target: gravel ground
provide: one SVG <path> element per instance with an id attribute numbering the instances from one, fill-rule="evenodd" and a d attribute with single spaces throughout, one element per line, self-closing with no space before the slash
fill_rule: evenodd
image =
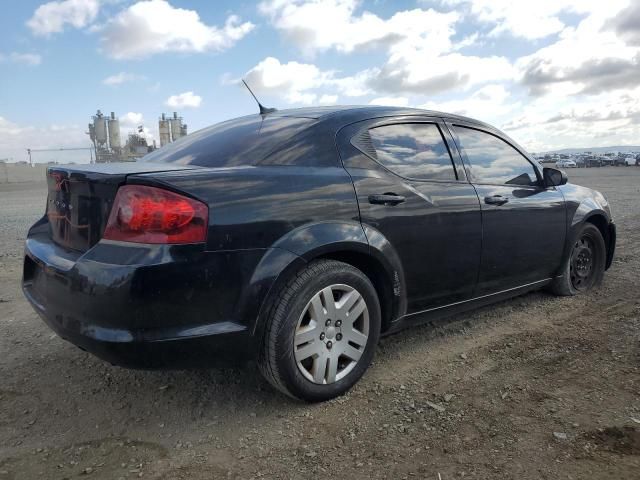
<path id="1" fill-rule="evenodd" d="M 433 325 L 412 329 L 383 340 L 370 371 L 348 395 L 325 404 L 309 406 L 292 401 L 271 389 L 252 366 L 201 371 L 148 372 L 127 370 L 107 365 L 53 335 L 26 303 L 19 289 L 23 241 L 27 227 L 40 216 L 45 203 L 44 184 L 0 185 L 0 480 L 41 478 L 154 479 L 273 478 L 408 478 L 627 479 L 640 477 L 640 227 L 640 167 L 570 170 L 570 178 L 576 183 L 600 189 L 609 198 L 619 229 L 617 256 L 601 289 L 584 297 L 558 298 L 539 291 Z"/>

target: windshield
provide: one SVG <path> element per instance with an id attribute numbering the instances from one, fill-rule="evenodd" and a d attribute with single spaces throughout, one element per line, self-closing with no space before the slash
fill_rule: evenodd
<path id="1" fill-rule="evenodd" d="M 226 167 L 256 165 L 278 146 L 314 123 L 315 119 L 291 117 L 252 115 L 220 123 L 193 133 L 149 154 L 142 158 L 143 162 L 166 163 L 212 167 Z"/>

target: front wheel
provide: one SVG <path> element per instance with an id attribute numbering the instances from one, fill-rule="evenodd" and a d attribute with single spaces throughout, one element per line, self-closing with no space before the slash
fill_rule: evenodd
<path id="1" fill-rule="evenodd" d="M 606 246 L 601 233 L 595 225 L 587 223 L 580 230 L 572 247 L 571 253 L 565 263 L 562 275 L 554 280 L 550 286 L 550 290 L 557 295 L 569 296 L 576 295 L 590 290 L 600 284 L 604 275 L 606 259 Z"/>
<path id="2" fill-rule="evenodd" d="M 260 369 L 267 380 L 280 391 L 295 398 L 312 402 L 323 401 L 344 394 L 360 379 L 371 363 L 380 334 L 381 316 L 377 293 L 367 276 L 351 265 L 332 260 L 320 260 L 310 264 L 287 283 L 275 300 L 268 315 L 259 362 Z"/>

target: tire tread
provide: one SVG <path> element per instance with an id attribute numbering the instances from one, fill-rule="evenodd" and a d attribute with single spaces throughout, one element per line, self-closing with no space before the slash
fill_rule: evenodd
<path id="1" fill-rule="evenodd" d="M 569 267 L 571 259 L 571 254 L 570 254 L 563 266 L 562 275 L 554 278 L 547 288 L 554 294 L 560 296 L 574 296 L 582 293 L 572 287 L 569 272 Z M 601 250 L 600 254 L 602 257 L 602 267 L 601 271 L 597 273 L 597 277 L 593 286 L 596 287 L 602 282 L 604 271 L 604 259 L 606 256 L 606 248 L 604 240 L 598 228 L 591 223 L 585 223 L 578 233 L 577 238 L 581 237 L 585 230 L 592 230 L 592 233 L 597 240 L 598 246 Z"/>
<path id="2" fill-rule="evenodd" d="M 335 269 L 355 268 L 348 264 L 334 260 L 319 260 L 311 263 L 297 272 L 278 292 L 271 303 L 265 316 L 266 324 L 257 363 L 262 374 L 271 385 L 281 392 L 294 399 L 302 400 L 288 389 L 279 371 L 276 359 L 276 343 L 283 324 L 287 316 L 287 307 L 291 302 L 294 296 L 298 292 L 312 279 L 323 275 Z"/>

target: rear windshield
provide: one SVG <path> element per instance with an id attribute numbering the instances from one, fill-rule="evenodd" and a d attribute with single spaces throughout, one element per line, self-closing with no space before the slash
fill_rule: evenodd
<path id="1" fill-rule="evenodd" d="M 252 115 L 220 123 L 188 135 L 153 152 L 143 157 L 140 161 L 158 163 L 167 163 L 208 167 L 226 167 L 255 165 L 259 163 L 278 146 L 314 123 L 315 119 L 305 118 Z"/>

